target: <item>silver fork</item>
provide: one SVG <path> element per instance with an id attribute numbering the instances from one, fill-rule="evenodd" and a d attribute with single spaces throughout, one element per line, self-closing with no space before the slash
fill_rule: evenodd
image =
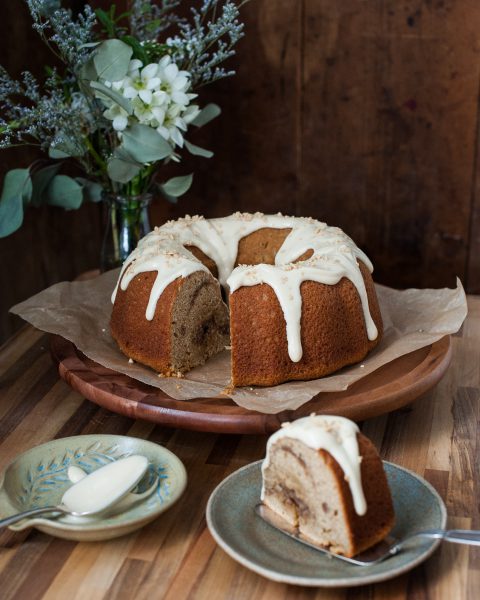
<path id="1" fill-rule="evenodd" d="M 476 546 L 480 546 L 480 530 L 452 530 L 432 529 L 415 532 L 407 537 L 400 540 L 391 536 L 386 537 L 382 542 L 352 558 L 334 553 L 325 548 L 317 546 L 302 537 L 298 530 L 284 520 L 273 511 L 260 503 L 255 506 L 255 513 L 271 526 L 291 538 L 318 551 L 356 566 L 373 566 L 401 552 L 410 541 L 416 538 L 422 537 L 430 539 L 436 539 L 449 542 Z"/>

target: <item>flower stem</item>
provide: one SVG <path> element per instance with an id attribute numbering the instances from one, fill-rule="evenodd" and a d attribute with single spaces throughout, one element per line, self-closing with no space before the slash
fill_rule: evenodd
<path id="1" fill-rule="evenodd" d="M 85 136 L 84 139 L 85 144 L 90 154 L 94 159 L 95 161 L 102 171 L 102 172 L 106 172 L 106 163 L 98 153 L 87 136 Z"/>

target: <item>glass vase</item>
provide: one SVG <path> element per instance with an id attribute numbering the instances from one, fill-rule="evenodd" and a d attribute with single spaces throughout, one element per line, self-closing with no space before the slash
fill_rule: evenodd
<path id="1" fill-rule="evenodd" d="M 130 253 L 135 249 L 140 239 L 150 232 L 150 226 L 148 209 L 152 199 L 152 194 L 144 194 L 139 196 L 105 195 L 105 200 L 108 206 L 108 216 L 102 245 L 100 267 L 102 272 L 121 266 Z"/>

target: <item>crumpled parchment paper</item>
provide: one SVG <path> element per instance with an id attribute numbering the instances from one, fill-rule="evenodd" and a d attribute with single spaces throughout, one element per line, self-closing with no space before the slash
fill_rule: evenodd
<path id="1" fill-rule="evenodd" d="M 433 343 L 444 336 L 458 331 L 467 315 L 467 305 L 464 290 L 458 279 L 456 289 L 409 289 L 401 291 L 377 285 L 377 292 L 384 322 L 384 336 L 378 347 L 361 363 L 345 368 L 334 374 L 317 380 L 292 382 L 268 388 L 248 387 L 227 390 L 230 379 L 230 353 L 226 350 L 210 360 L 206 364 L 191 371 L 183 378 L 162 378 L 149 368 L 129 361 L 120 351 L 109 333 L 109 321 L 112 307 L 110 297 L 118 276 L 118 270 L 114 270 L 87 281 L 58 283 L 12 308 L 11 311 L 41 330 L 59 335 L 73 342 L 78 349 L 95 362 L 160 389 L 173 398 L 187 401 L 202 397 L 227 396 L 244 408 L 272 414 L 285 410 L 295 410 L 320 392 L 345 390 L 352 383 L 398 357 Z"/>

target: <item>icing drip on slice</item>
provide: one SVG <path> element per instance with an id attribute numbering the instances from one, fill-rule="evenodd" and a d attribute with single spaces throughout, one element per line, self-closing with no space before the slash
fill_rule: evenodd
<path id="1" fill-rule="evenodd" d="M 285 423 L 283 427 L 269 438 L 267 445 L 266 456 L 262 466 L 262 474 L 268 468 L 270 460 L 270 453 L 273 445 L 282 438 L 289 438 L 297 440 L 315 450 L 325 450 L 335 459 L 343 471 L 351 492 L 356 513 L 361 516 L 367 512 L 367 506 L 361 480 L 361 459 L 359 452 L 357 436 L 359 429 L 355 423 L 343 417 L 318 415 L 302 418 L 290 423 Z M 262 485 L 261 499 L 263 500 L 265 495 L 264 485 Z"/>

